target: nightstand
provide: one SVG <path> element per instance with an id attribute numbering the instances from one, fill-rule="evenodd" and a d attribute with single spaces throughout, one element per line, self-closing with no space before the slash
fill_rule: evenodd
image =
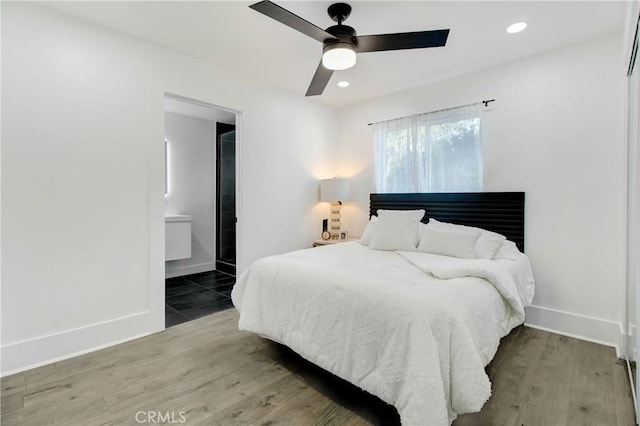
<path id="1" fill-rule="evenodd" d="M 338 240 L 326 240 L 318 239 L 313 241 L 313 247 L 315 247 L 334 244 L 346 242 L 355 241 L 359 239 L 357 238 L 349 238 L 345 240 L 336 239 Z"/>

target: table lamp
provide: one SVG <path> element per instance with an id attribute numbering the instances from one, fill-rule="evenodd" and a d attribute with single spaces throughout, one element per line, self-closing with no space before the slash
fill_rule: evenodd
<path id="1" fill-rule="evenodd" d="M 330 224 L 329 229 L 332 239 L 339 239 L 341 226 L 340 217 L 340 211 L 343 201 L 347 201 L 350 196 L 349 179 L 341 178 L 334 178 L 330 179 L 324 179 L 320 181 L 320 200 L 323 202 L 330 202 Z"/>

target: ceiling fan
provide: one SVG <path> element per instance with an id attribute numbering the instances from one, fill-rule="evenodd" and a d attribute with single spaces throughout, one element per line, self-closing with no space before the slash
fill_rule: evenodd
<path id="1" fill-rule="evenodd" d="M 399 33 L 357 36 L 354 28 L 342 24 L 350 15 L 352 9 L 350 5 L 343 3 L 335 3 L 328 7 L 328 16 L 338 24 L 324 30 L 270 1 L 266 0 L 250 5 L 249 7 L 308 36 L 313 38 L 323 43 L 323 52 L 322 59 L 317 68 L 305 96 L 313 96 L 322 94 L 332 75 L 335 70 L 344 70 L 356 65 L 356 53 L 435 47 L 445 46 L 450 29 Z"/>

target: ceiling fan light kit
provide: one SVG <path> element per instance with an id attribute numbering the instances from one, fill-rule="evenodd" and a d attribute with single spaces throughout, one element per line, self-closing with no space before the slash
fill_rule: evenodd
<path id="1" fill-rule="evenodd" d="M 329 70 L 345 70 L 353 67 L 356 63 L 356 53 L 352 46 L 345 43 L 339 42 L 323 47 L 322 65 Z"/>
<path id="2" fill-rule="evenodd" d="M 355 29 L 341 23 L 351 15 L 351 6 L 345 3 L 336 3 L 329 6 L 327 11 L 331 19 L 338 24 L 324 30 L 270 1 L 266 0 L 248 6 L 251 8 L 273 19 L 323 43 L 323 54 L 305 96 L 312 96 L 322 94 L 334 71 L 348 69 L 356 65 L 356 53 L 362 53 L 380 51 L 412 49 L 445 46 L 450 29 L 362 36 L 357 36 Z"/>

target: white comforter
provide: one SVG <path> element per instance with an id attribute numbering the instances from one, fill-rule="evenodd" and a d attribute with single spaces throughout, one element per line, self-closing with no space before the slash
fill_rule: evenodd
<path id="1" fill-rule="evenodd" d="M 389 252 L 373 250 L 354 242 L 309 249 L 260 259 L 240 276 L 232 292 L 233 303 L 240 312 L 239 328 L 256 333 L 288 346 L 308 360 L 394 405 L 404 425 L 449 425 L 458 414 L 479 411 L 491 394 L 490 382 L 483 368 L 496 353 L 500 338 L 525 319 L 523 307 L 531 302 L 533 281 L 528 260 L 524 255 L 520 261 L 466 260 L 415 252 Z"/>

